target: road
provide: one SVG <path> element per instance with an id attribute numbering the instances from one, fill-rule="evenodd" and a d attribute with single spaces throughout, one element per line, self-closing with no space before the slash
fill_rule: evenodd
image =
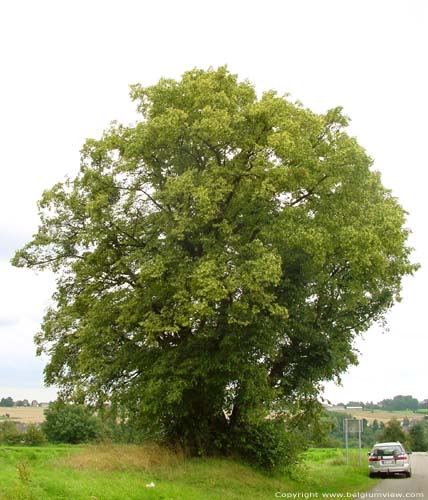
<path id="1" fill-rule="evenodd" d="M 397 494 L 403 494 L 402 498 L 428 498 L 428 453 L 416 452 L 411 454 L 412 472 L 412 478 L 406 478 L 403 476 L 397 476 L 384 479 L 369 491 L 370 495 L 369 498 L 388 498 L 387 494 L 392 493 L 391 498 L 398 498 Z"/>

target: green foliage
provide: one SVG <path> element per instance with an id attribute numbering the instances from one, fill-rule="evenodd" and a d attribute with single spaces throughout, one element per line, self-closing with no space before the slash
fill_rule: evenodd
<path id="1" fill-rule="evenodd" d="M 12 398 L 10 397 L 4 398 L 3 396 L 0 401 L 0 407 L 12 407 L 14 406 L 14 402 Z"/>
<path id="2" fill-rule="evenodd" d="M 25 485 L 29 485 L 29 484 L 31 480 L 31 474 L 30 470 L 26 461 L 22 460 L 17 463 L 16 468 L 17 474 L 20 481 Z"/>
<path id="3" fill-rule="evenodd" d="M 411 450 L 416 451 L 424 451 L 422 452 L 428 451 L 428 433 L 427 424 L 424 422 L 417 422 L 412 425 L 409 430 Z"/>
<path id="4" fill-rule="evenodd" d="M 360 467 L 355 465 L 343 466 L 344 450 L 311 450 L 306 456 L 304 465 L 296 469 L 293 478 L 286 474 L 267 474 L 232 459 L 204 458 L 190 459 L 178 456 L 173 460 L 164 461 L 162 456 L 147 456 L 143 447 L 136 446 L 108 447 L 97 447 L 82 445 L 78 447 L 46 445 L 42 447 L 0 447 L 0 500 L 57 500 L 61 499 L 84 500 L 134 500 L 151 499 L 217 500 L 221 498 L 232 500 L 264 500 L 275 497 L 275 492 L 287 492 L 302 496 L 302 492 L 329 493 L 363 492 L 374 484 L 368 476 L 366 462 Z M 350 451 L 350 464 L 358 464 L 358 455 Z M 151 482 L 155 483 L 155 488 L 145 488 Z"/>
<path id="5" fill-rule="evenodd" d="M 89 401 L 102 407 L 106 400 L 152 434 L 160 434 L 196 453 L 213 451 L 225 428 L 233 434 L 239 421 L 261 421 L 269 415 L 285 413 L 299 418 L 316 400 L 322 381 L 336 379 L 357 357 L 353 347 L 355 337 L 383 316 L 399 297 L 402 277 L 418 268 L 410 262 L 404 211 L 383 184 L 364 150 L 346 133 L 347 119 L 338 107 L 319 115 L 269 90 L 259 98 L 252 85 L 223 68 L 188 71 L 179 81 L 163 79 L 152 87 L 133 86 L 131 94 L 143 119 L 132 127 L 113 124 L 100 140 L 89 139 L 83 147 L 80 174 L 45 192 L 39 204 L 41 222 L 37 234 L 13 259 L 14 265 L 57 272 L 57 291 L 36 340 L 39 352 L 51 357 L 45 372 L 46 382 L 62 388 L 62 397 L 80 402 Z"/>
<path id="6" fill-rule="evenodd" d="M 380 426 L 379 427 L 379 423 L 377 419 L 374 419 L 372 424 L 372 428 L 373 432 L 377 432 L 378 431 Z"/>
<path id="7" fill-rule="evenodd" d="M 402 443 L 405 447 L 410 448 L 410 444 L 408 438 L 405 434 L 401 428 L 400 422 L 395 418 L 387 422 L 378 439 L 383 442 L 398 441 Z"/>
<path id="8" fill-rule="evenodd" d="M 23 444 L 34 446 L 38 446 L 43 444 L 47 441 L 44 432 L 40 428 L 40 427 L 35 424 L 29 424 L 23 434 L 22 439 Z"/>
<path id="9" fill-rule="evenodd" d="M 102 408 L 97 411 L 97 413 L 99 424 L 99 439 L 104 442 L 119 443 L 126 443 L 141 444 L 147 441 L 152 442 L 162 441 L 163 435 L 154 435 L 142 427 L 137 420 L 130 418 L 121 418 L 113 411 L 109 408 Z"/>
<path id="10" fill-rule="evenodd" d="M 341 411 L 326 411 L 323 420 L 324 424 L 329 426 L 329 431 L 327 437 L 326 437 L 319 433 L 316 434 L 313 442 L 313 446 L 320 447 L 343 447 L 345 443 L 344 420 L 353 418 L 351 414 Z M 370 448 L 377 441 L 381 440 L 381 427 L 379 423 L 375 418 L 370 426 L 370 424 L 367 419 L 362 419 L 362 429 L 361 440 L 362 446 Z M 350 447 L 358 447 L 359 443 L 358 432 L 350 432 L 348 435 L 348 443 Z"/>
<path id="11" fill-rule="evenodd" d="M 234 435 L 233 448 L 241 457 L 262 468 L 268 470 L 272 470 L 287 467 L 291 467 L 297 463 L 299 452 L 303 451 L 302 443 L 298 440 L 297 436 L 287 431 L 284 421 L 280 420 L 263 420 L 256 422 L 242 424 Z"/>
<path id="12" fill-rule="evenodd" d="M 361 401 L 350 401 L 345 405 L 348 407 L 365 407 L 365 403 L 364 403 Z"/>
<path id="13" fill-rule="evenodd" d="M 410 410 L 416 410 L 419 408 L 419 404 L 418 400 L 410 395 L 404 396 L 398 395 L 391 399 L 387 399 L 383 400 L 379 403 L 382 408 L 389 411 Z"/>
<path id="14" fill-rule="evenodd" d="M 34 424 L 29 424 L 26 428 L 24 432 L 20 432 L 17 427 L 16 423 L 10 420 L 6 420 L 1 422 L 0 423 L 0 444 L 13 445 L 22 444 L 34 446 L 40 445 L 46 442 L 46 438 L 44 434 L 38 426 Z"/>
<path id="15" fill-rule="evenodd" d="M 9 420 L 4 421 L 0 422 L 0 444 L 5 444 L 10 445 L 19 444 L 22 439 L 22 434 L 18 430 L 15 423 Z"/>
<path id="16" fill-rule="evenodd" d="M 321 434 L 315 435 L 311 446 L 318 448 L 324 448 L 322 447 L 330 448 L 341 447 L 344 443 L 344 418 L 352 418 L 351 415 L 342 411 L 325 411 L 322 419 L 328 430 L 328 438 L 327 438 Z"/>
<path id="17" fill-rule="evenodd" d="M 45 416 L 45 420 L 42 425 L 42 430 L 50 442 L 59 443 L 68 443 L 75 444 L 94 440 L 98 437 L 100 429 L 98 420 L 93 415 L 90 409 L 82 405 L 68 405 L 58 402 L 46 409 Z"/>
<path id="18" fill-rule="evenodd" d="M 422 410 L 424 409 L 428 411 L 428 399 L 425 399 L 419 403 L 419 409 Z"/>

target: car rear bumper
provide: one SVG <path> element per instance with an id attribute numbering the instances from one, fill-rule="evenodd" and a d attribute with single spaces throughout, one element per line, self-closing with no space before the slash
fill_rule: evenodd
<path id="1" fill-rule="evenodd" d="M 372 474 L 385 474 L 406 473 L 410 471 L 410 464 L 403 464 L 403 465 L 380 466 L 374 467 L 376 466 L 369 465 L 369 473 Z"/>

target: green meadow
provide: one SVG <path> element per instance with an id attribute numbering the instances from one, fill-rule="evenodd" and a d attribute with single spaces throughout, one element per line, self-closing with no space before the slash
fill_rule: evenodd
<path id="1" fill-rule="evenodd" d="M 262 500 L 285 498 L 292 493 L 307 494 L 311 493 L 362 492 L 373 486 L 377 481 L 367 478 L 367 465 L 363 456 L 363 466 L 358 466 L 357 450 L 351 450 L 350 465 L 346 465 L 344 451 L 333 449 L 314 449 L 305 453 L 304 460 L 289 473 L 278 473 L 271 475 L 261 472 L 243 463 L 230 459 L 191 459 L 170 452 L 155 445 L 136 446 L 132 445 L 110 445 L 56 446 L 50 445 L 41 447 L 0 447 L 0 500 L 145 500 L 239 500 L 243 499 Z"/>

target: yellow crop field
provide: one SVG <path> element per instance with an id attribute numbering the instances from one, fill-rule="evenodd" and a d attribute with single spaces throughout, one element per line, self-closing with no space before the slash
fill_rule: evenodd
<path id="1" fill-rule="evenodd" d="M 10 419 L 18 422 L 27 423 L 40 423 L 44 421 L 44 408 L 34 407 L 0 407 L 0 417 L 8 414 Z"/>
<path id="2" fill-rule="evenodd" d="M 345 412 L 350 414 L 354 417 L 360 419 L 365 419 L 371 422 L 375 419 L 380 422 L 381 421 L 385 423 L 390 420 L 394 418 L 400 421 L 406 418 L 410 420 L 418 420 L 423 419 L 425 415 L 408 410 L 402 411 L 394 411 L 372 410 L 347 409 Z"/>

